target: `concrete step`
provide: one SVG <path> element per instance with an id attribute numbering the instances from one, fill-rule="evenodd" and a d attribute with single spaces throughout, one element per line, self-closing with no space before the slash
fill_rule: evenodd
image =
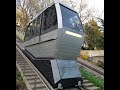
<path id="1" fill-rule="evenodd" d="M 35 82 L 35 77 L 31 77 L 34 79 L 28 79 L 28 77 L 26 78 L 29 83 Z M 39 79 L 37 75 L 36 78 L 36 82 L 41 82 L 41 81 L 40 77 Z M 31 78 L 30 76 L 29 78 Z"/>
<path id="2" fill-rule="evenodd" d="M 19 65 L 29 64 L 27 62 L 18 62 Z"/>
<path id="3" fill-rule="evenodd" d="M 31 85 L 35 83 L 35 80 L 28 80 L 29 84 Z M 37 79 L 36 82 L 36 84 L 41 84 L 43 82 L 39 79 Z"/>
<path id="4" fill-rule="evenodd" d="M 35 71 L 31 70 L 25 70 L 24 73 L 35 73 Z"/>
<path id="5" fill-rule="evenodd" d="M 17 59 L 15 60 L 20 62 L 21 61 L 26 61 L 23 59 Z"/>
<path id="6" fill-rule="evenodd" d="M 25 70 L 32 70 L 32 68 L 30 67 L 25 67 Z M 23 69 L 24 71 L 24 67 L 20 67 L 22 71 Z"/>
<path id="7" fill-rule="evenodd" d="M 29 66 L 26 66 L 25 69 L 28 70 L 28 69 L 31 70 L 33 69 Z M 22 66 L 19 67 L 23 70 L 25 68 Z"/>
<path id="8" fill-rule="evenodd" d="M 31 68 L 32 69 L 30 66 L 26 65 L 27 66 L 20 65 L 19 64 L 20 68 L 24 69 L 25 68 L 26 69 Z"/>
<path id="9" fill-rule="evenodd" d="M 35 77 L 27 77 L 25 78 L 29 81 L 30 80 L 34 80 L 35 78 Z M 39 77 L 36 77 L 37 78 L 35 79 L 39 79 Z"/>
<path id="10" fill-rule="evenodd" d="M 29 65 L 30 67 L 30 65 L 26 63 L 24 64 L 19 63 L 18 65 L 20 66 L 24 66 L 24 65 L 28 67 Z"/>
<path id="11" fill-rule="evenodd" d="M 25 67 L 23 66 L 28 67 L 32 67 L 28 64 L 24 64 L 26 65 L 22 64 L 23 65 L 19 64 L 17 64 L 21 67 Z"/>
<path id="12" fill-rule="evenodd" d="M 20 55 L 18 55 L 17 58 L 21 58 L 19 59 L 24 58 Z"/>
<path id="13" fill-rule="evenodd" d="M 17 60 L 17 63 L 26 63 L 26 61 L 22 60 Z"/>
<path id="14" fill-rule="evenodd" d="M 88 83 L 90 81 L 88 80 L 83 80 L 83 83 Z"/>
<path id="15" fill-rule="evenodd" d="M 17 61 L 23 61 L 25 59 L 23 58 L 16 58 Z"/>
<path id="16" fill-rule="evenodd" d="M 36 87 L 36 89 L 32 88 L 32 90 L 49 90 L 45 87 Z"/>
<path id="17" fill-rule="evenodd" d="M 39 89 L 43 90 L 43 88 L 46 88 L 43 83 L 38 83 L 40 84 L 36 84 L 37 89 L 39 86 Z M 31 88 L 34 88 L 35 85 L 34 84 L 30 84 Z"/>
<path id="18" fill-rule="evenodd" d="M 92 87 L 87 87 L 86 90 L 99 90 L 99 87 L 94 86 Z"/>
<path id="19" fill-rule="evenodd" d="M 90 87 L 95 85 L 92 83 L 83 83 L 84 88 L 85 87 Z"/>
<path id="20" fill-rule="evenodd" d="M 15 59 L 19 60 L 23 60 L 24 58 L 20 56 Z"/>
<path id="21" fill-rule="evenodd" d="M 26 67 L 20 66 L 20 67 L 23 71 L 25 67 L 25 70 L 30 70 L 31 68 L 31 70 L 33 69 L 29 66 L 24 66 Z"/>
<path id="22" fill-rule="evenodd" d="M 16 63 L 20 66 L 22 66 L 26 65 L 26 66 L 30 64 L 27 63 Z"/>
<path id="23" fill-rule="evenodd" d="M 24 76 L 29 77 L 33 76 L 32 77 L 38 76 L 34 73 L 24 73 Z"/>
<path id="24" fill-rule="evenodd" d="M 29 74 L 28 77 L 25 78 L 29 81 L 34 81 L 36 77 L 36 80 L 39 80 L 39 78 L 41 82 L 41 79 L 36 75 L 32 75 L 34 76 L 29 77 Z"/>
<path id="25" fill-rule="evenodd" d="M 24 73 L 24 75 L 28 75 L 35 74 L 35 72 L 33 71 L 31 72 L 23 71 Z"/>

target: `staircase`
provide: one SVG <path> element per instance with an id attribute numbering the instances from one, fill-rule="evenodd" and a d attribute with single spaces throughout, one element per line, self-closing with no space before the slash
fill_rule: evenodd
<path id="1" fill-rule="evenodd" d="M 28 90 L 50 90 L 48 87 L 41 78 L 39 74 L 38 76 L 38 74 L 34 68 L 31 64 L 30 61 L 25 60 L 25 58 L 23 58 L 23 57 L 17 49 L 16 51 L 16 55 L 17 53 L 16 58 L 16 65 L 21 74 L 26 85 Z"/>

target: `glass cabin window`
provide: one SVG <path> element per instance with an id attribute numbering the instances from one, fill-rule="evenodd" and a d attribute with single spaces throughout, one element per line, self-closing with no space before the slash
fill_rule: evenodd
<path id="1" fill-rule="evenodd" d="M 40 30 L 41 24 L 41 20 L 42 16 L 41 18 L 42 15 L 39 15 L 36 20 L 36 34 L 39 35 L 40 35 Z"/>
<path id="2" fill-rule="evenodd" d="M 35 19 L 32 23 L 31 32 L 32 30 L 32 37 L 34 37 L 36 32 L 35 23 Z"/>
<path id="3" fill-rule="evenodd" d="M 25 39 L 28 40 L 32 38 L 38 36 L 36 35 L 41 35 L 49 32 L 53 30 L 57 29 L 57 15 L 55 7 L 55 5 L 52 5 L 52 6 L 48 8 L 35 19 L 32 21 L 30 23 L 27 28 Z"/>
<path id="4" fill-rule="evenodd" d="M 42 23 L 41 34 L 44 34 L 53 30 L 57 29 L 57 15 L 55 7 L 55 5 L 54 5 L 50 7 L 45 10 L 42 14 Z"/>
<path id="5" fill-rule="evenodd" d="M 32 38 L 34 34 L 34 26 L 33 22 L 30 22 L 30 23 L 27 28 L 26 33 L 25 40 L 28 40 Z"/>
<path id="6" fill-rule="evenodd" d="M 29 26 L 30 28 L 30 38 L 32 38 L 34 34 L 34 23 L 32 21 Z"/>
<path id="7" fill-rule="evenodd" d="M 25 38 L 25 40 L 29 40 L 31 35 L 30 34 L 30 24 L 27 28 Z"/>
<path id="8" fill-rule="evenodd" d="M 68 9 L 69 8 L 62 6 L 64 5 L 60 5 L 62 16 L 63 26 L 70 27 L 68 28 L 74 29 L 80 31 L 82 30 L 82 26 L 80 20 L 80 19 L 77 13 L 72 10 Z"/>

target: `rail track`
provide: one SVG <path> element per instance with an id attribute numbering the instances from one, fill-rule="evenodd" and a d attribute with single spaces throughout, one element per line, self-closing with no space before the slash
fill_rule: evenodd
<path id="1" fill-rule="evenodd" d="M 21 74 L 23 78 L 23 80 L 24 80 L 28 90 L 57 90 L 53 88 L 45 78 L 38 70 L 31 62 L 24 54 L 20 48 L 22 48 L 18 46 L 21 44 L 19 43 L 19 45 L 16 45 L 16 65 Z M 75 87 L 76 88 L 72 87 L 64 89 L 62 90 L 99 90 L 99 87 L 97 87 L 93 84 L 88 81 L 90 80 L 86 80 L 83 76 L 83 84 L 81 88 Z M 16 40 L 19 42 L 20 42 L 21 41 Z"/>
<path id="2" fill-rule="evenodd" d="M 16 58 L 17 56 L 16 61 L 16 65 L 22 76 L 24 81 L 25 81 L 26 87 L 27 85 L 28 90 L 57 90 L 55 89 L 54 89 L 44 77 L 37 69 L 31 62 L 22 52 L 18 46 L 16 46 L 16 50 L 17 48 L 16 53 Z M 66 89 L 62 89 L 65 90 L 85 90 L 81 88 L 68 88 Z"/>
<path id="3" fill-rule="evenodd" d="M 90 63 L 83 60 L 79 58 L 78 57 L 78 61 L 77 59 L 79 66 L 84 68 L 89 72 L 96 76 L 97 77 L 98 77 L 104 80 L 104 69 L 101 68 Z"/>

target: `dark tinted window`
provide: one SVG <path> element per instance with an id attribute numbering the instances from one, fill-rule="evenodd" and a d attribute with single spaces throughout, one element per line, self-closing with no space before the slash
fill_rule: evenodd
<path id="1" fill-rule="evenodd" d="M 33 21 L 28 25 L 26 33 L 25 40 L 27 40 L 33 38 L 35 34 L 35 20 Z"/>
<path id="2" fill-rule="evenodd" d="M 64 26 L 77 30 L 82 30 L 80 19 L 77 13 L 67 8 L 62 5 L 60 5 L 61 9 L 62 17 L 63 22 L 63 26 Z"/>
<path id="3" fill-rule="evenodd" d="M 57 29 L 57 16 L 56 12 L 55 5 L 54 5 L 50 7 L 45 10 L 42 14 L 42 23 L 41 34 L 44 34 L 53 30 Z"/>
<path id="4" fill-rule="evenodd" d="M 35 22 L 36 24 L 35 19 L 32 23 L 31 29 L 32 33 L 31 32 L 32 36 L 30 37 L 34 37 L 36 33 Z"/>
<path id="5" fill-rule="evenodd" d="M 26 32 L 25 39 L 26 40 L 30 39 L 31 33 L 30 24 L 27 28 Z"/>
<path id="6" fill-rule="evenodd" d="M 57 16 L 56 12 L 55 5 L 52 6 L 48 8 L 34 20 L 28 25 L 26 33 L 25 39 L 27 39 L 27 40 L 32 38 L 38 35 L 44 34 L 53 30 L 57 29 Z"/>
<path id="7" fill-rule="evenodd" d="M 41 23 L 41 18 L 42 18 L 40 14 L 39 16 L 28 25 L 26 33 L 25 40 L 27 40 L 39 35 L 40 35 L 40 31 Z"/>
<path id="8" fill-rule="evenodd" d="M 39 35 L 40 35 L 40 30 L 41 24 L 41 20 L 42 16 L 41 18 L 42 15 L 40 15 L 37 17 L 36 24 L 36 34 Z"/>

